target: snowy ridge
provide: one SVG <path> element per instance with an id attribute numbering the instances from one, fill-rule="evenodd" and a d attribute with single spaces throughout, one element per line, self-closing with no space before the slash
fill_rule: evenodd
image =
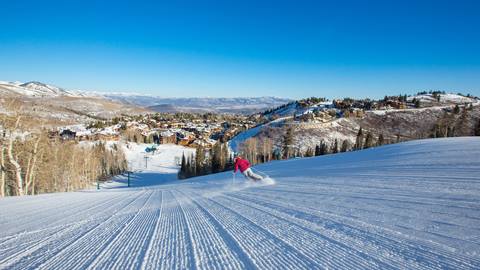
<path id="1" fill-rule="evenodd" d="M 456 94 L 448 93 L 444 94 L 438 94 L 439 98 L 439 102 L 443 104 L 460 104 L 471 103 L 478 104 L 479 100 L 472 97 L 468 97 Z M 435 98 L 432 94 L 420 94 L 422 95 L 418 95 L 412 96 L 407 98 L 408 101 L 413 101 L 411 100 L 416 99 L 418 100 L 422 103 L 434 103 L 438 101 Z"/>
<path id="2" fill-rule="evenodd" d="M 34 81 L 25 83 L 15 82 L 6 82 L 0 81 L 0 91 L 5 90 L 16 94 L 23 95 L 31 97 L 55 97 L 62 96 L 79 97 L 88 96 L 82 92 L 76 91 L 68 91 L 62 88 Z"/>
<path id="3" fill-rule="evenodd" d="M 238 134 L 230 140 L 228 141 L 228 145 L 231 151 L 235 152 L 239 152 L 239 148 L 241 145 L 243 143 L 250 138 L 251 138 L 255 136 L 264 128 L 268 126 L 270 126 L 281 125 L 286 119 L 293 118 L 286 116 L 288 117 L 284 117 L 276 119 L 265 124 L 259 125 L 253 128 L 251 128 Z"/>
<path id="4" fill-rule="evenodd" d="M 480 159 L 480 137 L 455 138 L 414 141 L 354 152 L 326 156 L 269 163 L 253 168 L 269 175 L 277 182 L 273 185 L 251 185 L 239 176 L 233 181 L 231 172 L 205 176 L 185 181 L 164 181 L 172 175 L 169 170 L 157 172 L 151 170 L 136 174 L 131 188 L 125 188 L 125 178 L 102 189 L 70 193 L 50 194 L 33 197 L 0 199 L 0 269 L 84 269 L 88 268 L 113 269 L 358 269 L 480 269 Z M 167 147 L 162 151 L 179 154 L 184 150 Z M 137 151 L 132 146 L 129 158 L 136 159 Z"/>

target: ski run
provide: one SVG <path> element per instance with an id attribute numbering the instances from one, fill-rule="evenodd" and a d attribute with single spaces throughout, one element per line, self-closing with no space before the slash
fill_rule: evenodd
<path id="1" fill-rule="evenodd" d="M 0 200 L 0 269 L 480 269 L 480 139 L 472 137 L 412 141 L 354 152 L 317 157 L 274 162 L 253 167 L 258 171 L 270 176 L 276 182 L 250 183 L 238 174 L 234 180 L 231 171 L 182 181 L 176 180 L 174 156 L 183 154 L 183 147 L 161 146 L 157 155 L 165 155 L 161 158 L 151 157 L 151 168 L 141 171 L 145 157 L 137 153 L 143 146 L 130 146 L 130 161 L 137 170 L 132 179 L 132 187 L 127 187 L 125 177 L 102 185 L 101 189 L 23 197 L 13 197 Z"/>

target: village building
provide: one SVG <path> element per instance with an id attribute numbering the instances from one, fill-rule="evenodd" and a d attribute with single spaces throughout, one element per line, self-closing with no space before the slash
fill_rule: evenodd
<path id="1" fill-rule="evenodd" d="M 69 129 L 64 129 L 66 130 L 62 130 L 59 135 L 62 140 L 74 140 L 76 137 L 76 132 L 72 131 Z"/>
<path id="2" fill-rule="evenodd" d="M 188 146 L 196 148 L 199 147 L 202 147 L 208 149 L 212 148 L 216 143 L 217 141 L 207 138 L 200 138 L 195 140 Z"/>
<path id="3" fill-rule="evenodd" d="M 168 130 L 166 131 L 164 131 L 159 134 L 159 144 L 176 144 L 177 142 L 177 137 L 175 133 Z"/>

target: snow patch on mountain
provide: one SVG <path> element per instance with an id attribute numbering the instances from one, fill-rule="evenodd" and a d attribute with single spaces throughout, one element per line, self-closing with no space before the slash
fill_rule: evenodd
<path id="1" fill-rule="evenodd" d="M 439 100 L 435 99 L 437 98 L 432 94 L 424 94 L 407 97 L 407 101 L 411 102 L 415 99 L 420 101 L 420 103 L 425 104 L 438 103 L 442 103 L 443 105 L 454 104 L 459 104 L 471 103 L 478 104 L 480 100 L 473 98 L 475 97 L 470 97 L 457 94 L 449 93 L 445 93 L 447 94 L 438 94 Z"/>
<path id="2" fill-rule="evenodd" d="M 264 128 L 271 126 L 275 126 L 282 125 L 285 121 L 286 120 L 291 118 L 293 117 L 285 117 L 279 118 L 277 119 L 269 122 L 265 124 L 259 125 L 257 126 L 242 132 L 238 134 L 230 140 L 228 142 L 229 147 L 231 151 L 235 152 L 239 152 L 240 150 L 241 144 L 245 142 L 247 140 L 257 135 Z"/>
<path id="3" fill-rule="evenodd" d="M 22 95 L 30 97 L 57 97 L 62 96 L 77 97 L 88 96 L 82 92 L 76 91 L 69 91 L 59 87 L 35 81 L 28 82 L 24 83 L 16 82 L 8 82 L 0 81 L 0 91 L 7 90 L 15 94 Z"/>

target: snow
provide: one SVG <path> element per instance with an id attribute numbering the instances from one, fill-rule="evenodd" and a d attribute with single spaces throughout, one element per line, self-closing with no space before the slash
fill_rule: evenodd
<path id="1" fill-rule="evenodd" d="M 69 96 L 75 97 L 82 96 L 86 96 L 82 93 L 77 91 L 68 91 L 64 89 L 54 86 L 38 82 L 29 82 L 25 83 L 13 82 L 8 82 L 0 81 L 0 87 L 4 88 L 13 92 L 19 94 L 31 97 L 46 97 Z"/>
<path id="2" fill-rule="evenodd" d="M 239 148 L 241 144 L 245 142 L 246 140 L 255 136 L 262 130 L 262 128 L 273 125 L 278 125 L 285 121 L 287 119 L 293 118 L 290 116 L 285 117 L 279 118 L 262 125 L 259 125 L 253 128 L 248 129 L 238 134 L 229 141 L 228 142 L 229 147 L 232 151 L 237 152 L 240 150 Z"/>
<path id="3" fill-rule="evenodd" d="M 276 115 L 280 117 L 284 117 L 293 115 L 293 113 L 296 113 L 298 109 L 297 106 L 298 104 L 295 102 L 293 102 L 284 107 L 275 110 L 271 113 L 266 115 L 267 116 Z"/>
<path id="4" fill-rule="evenodd" d="M 145 149 L 155 144 L 144 144 L 129 143 L 125 144 L 121 144 L 125 153 L 127 161 L 129 165 L 129 170 L 134 171 L 175 174 L 178 172 L 179 167 L 176 161 L 181 160 L 182 154 L 185 153 L 185 156 L 191 155 L 196 151 L 194 149 L 173 144 L 167 144 L 155 145 L 156 149 L 155 153 L 146 153 Z M 147 168 L 145 168 L 145 156 L 147 156 Z"/>
<path id="5" fill-rule="evenodd" d="M 447 93 L 448 94 L 443 94 L 440 96 L 440 100 L 443 102 L 448 102 L 460 104 L 465 103 L 471 103 L 475 101 L 474 99 L 455 94 Z"/>
<path id="6" fill-rule="evenodd" d="M 448 93 L 444 94 L 439 94 L 440 98 L 440 102 L 444 103 L 459 104 L 471 103 L 475 103 L 479 102 L 475 98 L 467 97 L 460 95 L 451 93 Z M 432 94 L 424 94 L 420 95 L 417 95 L 408 97 L 407 100 L 410 102 L 412 102 L 414 98 L 418 100 L 423 103 L 431 103 L 436 102 L 435 96 L 434 98 Z"/>
<path id="7" fill-rule="evenodd" d="M 58 127 L 57 130 L 61 131 L 65 130 L 69 130 L 75 132 L 83 132 L 87 130 L 86 126 L 83 124 L 76 124 L 74 125 L 70 125 L 62 127 Z"/>
<path id="8" fill-rule="evenodd" d="M 233 182 L 231 171 L 182 181 L 164 181 L 165 177 L 173 173 L 171 154 L 179 154 L 181 149 L 167 145 L 163 147 L 164 157 L 152 157 L 152 163 L 159 162 L 147 171 L 134 174 L 133 187 L 127 188 L 125 184 L 107 186 L 99 190 L 0 199 L 0 269 L 254 269 L 480 269 L 480 138 L 474 137 L 413 141 L 354 152 L 319 157 L 275 162 L 253 168 L 270 176 L 277 183 L 264 185 L 250 184 L 238 175 Z M 143 160 L 143 145 L 133 145 L 127 154 L 130 161 Z"/>

